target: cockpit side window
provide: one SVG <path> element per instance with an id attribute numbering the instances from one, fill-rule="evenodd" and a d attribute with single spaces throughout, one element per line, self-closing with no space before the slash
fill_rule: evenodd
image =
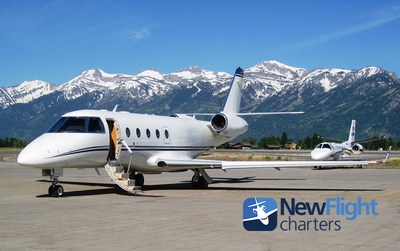
<path id="1" fill-rule="evenodd" d="M 103 133 L 105 132 L 103 123 L 102 122 L 100 118 L 96 117 L 61 117 L 49 131 L 47 132 L 54 133 Z"/>
<path id="2" fill-rule="evenodd" d="M 319 144 L 314 148 L 316 149 L 320 149 L 321 148 L 321 144 Z"/>
<path id="3" fill-rule="evenodd" d="M 88 129 L 89 132 L 93 132 L 98 133 L 106 131 L 104 129 L 104 128 L 103 124 L 100 119 L 101 118 L 89 118 L 89 122 Z"/>

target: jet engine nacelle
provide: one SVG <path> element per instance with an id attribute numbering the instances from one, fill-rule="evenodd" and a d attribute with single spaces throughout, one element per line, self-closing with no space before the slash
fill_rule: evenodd
<path id="1" fill-rule="evenodd" d="M 364 149 L 362 145 L 358 144 L 355 144 L 352 146 L 352 150 L 353 154 L 360 154 Z"/>
<path id="2" fill-rule="evenodd" d="M 248 130 L 248 125 L 246 121 L 239 117 L 235 115 L 220 113 L 218 114 L 214 115 L 211 120 L 211 126 L 213 130 L 221 134 L 227 134 L 230 136 L 239 135 L 243 133 Z"/>

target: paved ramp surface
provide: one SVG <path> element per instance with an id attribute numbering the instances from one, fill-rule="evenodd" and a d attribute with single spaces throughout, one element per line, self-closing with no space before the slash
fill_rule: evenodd
<path id="1" fill-rule="evenodd" d="M 40 170 L 21 168 L 14 162 L 4 162 L 4 156 L 14 153 L 0 153 L 0 242 L 2 250 L 47 249 L 65 250 L 70 249 L 96 250 L 101 249 L 130 249 L 157 250 L 161 249 L 242 250 L 309 250 L 313 249 L 384 250 L 399 250 L 400 243 L 400 169 L 335 169 L 331 170 L 293 169 L 285 169 L 279 172 L 275 170 L 236 170 L 225 173 L 220 170 L 210 170 L 210 175 L 216 178 L 216 183 L 210 185 L 209 190 L 192 190 L 189 182 L 193 172 L 167 173 L 159 175 L 145 175 L 146 190 L 139 196 L 131 196 L 118 189 L 109 179 L 103 169 L 98 177 L 93 169 L 77 170 L 66 170 L 60 181 L 66 192 L 66 198 L 51 198 L 46 195 L 50 182 L 42 176 Z M 360 195 L 363 200 L 376 199 L 378 216 L 358 216 L 356 220 L 348 221 L 342 216 L 318 217 L 321 219 L 341 221 L 341 231 L 283 231 L 279 229 L 269 232 L 248 232 L 242 226 L 243 202 L 248 197 L 264 197 L 273 198 L 278 201 L 283 198 L 306 202 L 323 202 L 330 197 L 343 197 L 347 201 L 355 201 Z M 316 216 L 292 216 L 297 220 L 312 220 Z M 278 222 L 288 216 L 278 215 Z"/>

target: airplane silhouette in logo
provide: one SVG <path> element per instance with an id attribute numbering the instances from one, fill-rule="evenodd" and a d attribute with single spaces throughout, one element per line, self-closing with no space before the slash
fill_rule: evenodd
<path id="1" fill-rule="evenodd" d="M 257 216 L 251 218 L 243 219 L 243 221 L 247 221 L 260 220 L 262 224 L 267 225 L 269 224 L 269 219 L 268 217 L 275 212 L 277 212 L 277 208 L 274 209 L 268 212 L 264 211 L 266 210 L 266 206 L 264 205 L 260 206 L 261 204 L 266 203 L 266 201 L 258 202 L 257 203 L 257 198 L 254 198 L 256 203 L 248 206 L 248 207 L 252 207 L 256 206 L 256 208 L 253 208 L 253 213 L 257 214 Z"/>

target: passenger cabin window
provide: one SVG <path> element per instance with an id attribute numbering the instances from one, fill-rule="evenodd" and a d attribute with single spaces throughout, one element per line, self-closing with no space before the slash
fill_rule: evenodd
<path id="1" fill-rule="evenodd" d="M 126 128 L 126 135 L 129 139 L 131 132 L 130 134 L 130 129 L 128 128 Z"/>
<path id="2" fill-rule="evenodd" d="M 139 128 L 136 129 L 136 134 L 139 139 L 141 135 L 141 132 Z"/>
<path id="3" fill-rule="evenodd" d="M 159 138 L 160 138 L 160 133 L 158 129 L 156 129 L 156 137 Z"/>
<path id="4" fill-rule="evenodd" d="M 48 132 L 53 133 L 103 133 L 105 132 L 103 123 L 100 118 L 96 117 L 61 117 L 54 125 L 54 126 L 49 129 Z"/>
<path id="5" fill-rule="evenodd" d="M 150 130 L 148 129 L 146 129 L 146 134 L 149 139 L 151 135 L 150 133 Z"/>
<path id="6" fill-rule="evenodd" d="M 166 130 L 164 131 L 165 135 L 165 138 L 168 139 L 169 138 L 169 134 L 168 130 Z"/>

